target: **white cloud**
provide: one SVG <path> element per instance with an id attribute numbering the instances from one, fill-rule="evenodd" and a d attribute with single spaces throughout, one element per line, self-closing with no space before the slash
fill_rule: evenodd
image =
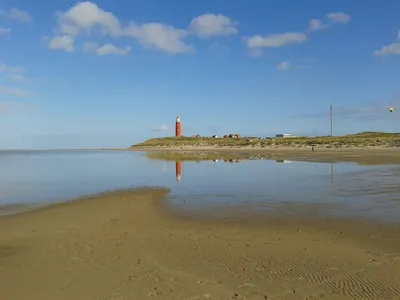
<path id="1" fill-rule="evenodd" d="M 0 10 L 0 16 L 4 16 L 10 19 L 16 20 L 25 23 L 29 23 L 33 22 L 33 19 L 29 13 L 25 11 L 17 9 L 18 8 L 13 8 L 9 10 Z"/>
<path id="2" fill-rule="evenodd" d="M 85 52 L 93 52 L 99 55 L 126 55 L 131 51 L 131 47 L 129 46 L 122 48 L 116 46 L 110 43 L 100 46 L 99 44 L 91 42 L 86 42 L 88 43 L 84 43 L 83 48 Z"/>
<path id="3" fill-rule="evenodd" d="M 345 13 L 339 12 L 335 12 L 327 14 L 327 18 L 331 20 L 331 22 L 338 23 L 346 24 L 346 23 L 350 22 L 351 18 L 351 16 Z"/>
<path id="4" fill-rule="evenodd" d="M 11 29 L 3 27 L 0 27 L 0 35 L 5 35 L 11 32 Z"/>
<path id="5" fill-rule="evenodd" d="M 53 50 L 64 50 L 68 52 L 73 52 L 74 50 L 74 40 L 71 36 L 67 35 L 63 35 L 61 36 L 56 36 L 51 39 L 48 43 L 48 47 Z"/>
<path id="6" fill-rule="evenodd" d="M 20 82 L 26 81 L 26 79 L 23 75 L 17 74 L 15 74 L 11 76 L 11 78 L 13 81 Z"/>
<path id="7" fill-rule="evenodd" d="M 167 125 L 163 125 L 157 128 L 153 128 L 152 131 L 167 131 L 169 129 Z"/>
<path id="8" fill-rule="evenodd" d="M 131 37 L 135 39 L 142 45 L 147 48 L 149 48 L 163 51 L 167 53 L 184 53 L 194 51 L 193 47 L 183 42 L 183 40 L 188 34 L 187 30 L 178 29 L 172 26 L 162 24 L 158 23 L 147 23 L 139 26 L 131 24 L 129 27 L 124 29 L 124 34 Z"/>
<path id="9" fill-rule="evenodd" d="M 84 52 L 94 52 L 100 47 L 98 43 L 94 42 L 86 42 L 84 43 L 82 49 L 83 47 Z"/>
<path id="10" fill-rule="evenodd" d="M 280 63 L 279 63 L 277 67 L 277 70 L 286 71 L 284 70 L 289 70 L 291 68 L 292 64 L 292 62 L 290 61 L 284 61 Z"/>
<path id="11" fill-rule="evenodd" d="M 378 56 L 379 56 L 400 55 L 400 41 L 399 42 L 395 42 L 393 43 L 382 47 L 380 50 L 374 51 L 373 55 Z M 398 33 L 397 39 L 400 40 L 400 31 Z"/>
<path id="12" fill-rule="evenodd" d="M 209 47 L 208 48 L 209 52 L 212 53 L 216 54 L 217 53 L 226 53 L 230 50 L 229 48 L 218 43 L 211 43 Z"/>
<path id="13" fill-rule="evenodd" d="M 226 36 L 236 34 L 238 32 L 233 21 L 229 18 L 223 15 L 219 14 L 217 15 L 208 13 L 197 17 L 192 20 L 189 28 L 190 32 L 196 35 L 201 38 L 207 38 L 215 36 Z"/>
<path id="14" fill-rule="evenodd" d="M 29 76 L 26 75 L 26 69 L 18 66 L 8 66 L 4 64 L 0 63 L 0 82 L 5 82 L 9 83 L 11 82 L 18 83 L 35 82 L 44 81 L 44 79 L 42 78 L 33 78 Z"/>
<path id="15" fill-rule="evenodd" d="M 96 52 L 100 55 L 107 55 L 111 54 L 118 55 L 124 55 L 128 54 L 131 50 L 131 47 L 129 46 L 122 48 L 116 46 L 110 43 L 108 43 L 98 48 Z"/>
<path id="16" fill-rule="evenodd" d="M 332 22 L 335 23 L 340 23 L 344 24 L 348 23 L 351 19 L 350 15 L 343 13 L 337 12 L 333 12 L 335 13 L 330 13 L 325 16 Z M 316 19 L 309 20 L 307 31 L 317 31 L 325 29 L 330 26 L 324 24 L 324 22 L 320 19 Z"/>
<path id="17" fill-rule="evenodd" d="M 21 67 L 17 66 L 9 66 L 5 64 L 1 63 L 0 64 L 0 81 L 7 82 L 11 82 L 9 81 L 16 82 L 28 82 L 37 81 L 40 79 L 35 79 L 27 77 L 25 74 L 25 69 Z"/>
<path id="18" fill-rule="evenodd" d="M 373 54 L 376 56 L 383 56 L 396 55 L 400 55 L 400 42 L 396 42 L 398 43 L 393 43 L 389 45 L 385 46 L 384 46 L 379 50 L 375 51 Z"/>
<path id="19" fill-rule="evenodd" d="M 323 24 L 322 20 L 318 19 L 313 19 L 309 21 L 308 27 L 308 31 L 316 31 L 325 29 L 328 26 L 324 24 Z"/>
<path id="20" fill-rule="evenodd" d="M 0 74 L 6 74 L 7 76 L 16 74 L 18 75 L 24 72 L 24 69 L 22 67 L 8 66 L 6 64 L 0 63 Z"/>
<path id="21" fill-rule="evenodd" d="M 266 48 L 276 48 L 284 46 L 291 44 L 299 44 L 303 43 L 307 41 L 308 37 L 307 33 L 322 30 L 330 26 L 326 24 L 320 19 L 314 18 L 316 19 L 312 19 L 308 22 L 308 26 L 305 32 L 289 32 L 278 34 L 270 34 L 266 36 L 258 35 L 254 35 L 250 37 L 242 37 L 245 41 L 250 54 L 256 57 L 262 55 L 262 51 L 259 49 Z M 344 13 L 338 13 L 336 12 L 327 14 L 327 18 L 336 23 L 340 23 L 344 24 L 350 21 L 351 17 Z"/>
<path id="22" fill-rule="evenodd" d="M 305 33 L 295 32 L 287 32 L 289 33 L 277 34 L 271 34 L 264 37 L 259 35 L 255 35 L 247 39 L 247 45 L 248 49 L 281 47 L 290 44 L 299 44 L 304 42 L 308 39 Z"/>
<path id="23" fill-rule="evenodd" d="M 188 34 L 187 30 L 180 29 L 167 25 L 159 23 L 147 23 L 139 25 L 132 22 L 124 26 L 114 14 L 105 11 L 100 8 L 93 2 L 79 2 L 67 11 L 57 13 L 57 25 L 55 30 L 57 34 L 64 37 L 63 47 L 51 48 L 52 49 L 63 49 L 70 52 L 73 50 L 73 45 L 76 37 L 80 35 L 90 35 L 93 30 L 97 29 L 103 34 L 113 38 L 126 37 L 131 37 L 147 48 L 155 49 L 169 53 L 185 53 L 193 50 L 193 47 L 184 43 L 183 40 Z"/>
<path id="24" fill-rule="evenodd" d="M 24 68 L 20 67 L 7 67 L 7 68 L 10 73 L 17 74 L 22 73 L 24 72 Z"/>
<path id="25" fill-rule="evenodd" d="M 20 88 L 2 85 L 0 85 L 0 94 L 2 94 L 19 97 L 29 97 L 35 95 L 31 92 Z"/>
<path id="26" fill-rule="evenodd" d="M 74 36 L 84 32 L 90 33 L 90 30 L 97 26 L 99 27 L 102 33 L 113 36 L 117 36 L 121 35 L 122 29 L 120 22 L 112 13 L 104 11 L 97 6 L 97 4 L 90 2 L 79 2 L 67 11 L 63 13 L 57 12 L 58 21 L 57 19 L 58 24 L 57 31 L 63 34 Z"/>

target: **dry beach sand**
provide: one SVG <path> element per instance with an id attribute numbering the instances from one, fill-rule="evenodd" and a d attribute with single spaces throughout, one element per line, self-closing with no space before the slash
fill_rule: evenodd
<path id="1" fill-rule="evenodd" d="M 163 198 L 168 191 L 145 189 L 104 194 L 23 213 L 0 218 L 0 300 L 30 300 L 151 299 L 330 299 L 400 299 L 400 225 L 378 225 L 353 221 L 292 218 L 249 218 L 218 220 L 197 218 L 191 219 L 176 215 L 167 208 Z"/>

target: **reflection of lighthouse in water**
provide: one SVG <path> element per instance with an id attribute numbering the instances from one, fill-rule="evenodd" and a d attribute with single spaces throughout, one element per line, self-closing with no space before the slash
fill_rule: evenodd
<path id="1" fill-rule="evenodd" d="M 181 179 L 182 167 L 182 161 L 176 161 L 176 179 L 178 183 L 179 183 Z"/>

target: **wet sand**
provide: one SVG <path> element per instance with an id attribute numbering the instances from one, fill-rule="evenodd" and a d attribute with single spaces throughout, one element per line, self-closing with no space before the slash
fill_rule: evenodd
<path id="1" fill-rule="evenodd" d="M 365 223 L 338 219 L 325 220 L 321 219 L 248 217 L 217 220 L 210 218 L 186 218 L 169 211 L 162 199 L 168 191 L 147 189 L 98 195 L 68 203 L 58 204 L 38 210 L 0 218 L 0 298 L 10 300 L 29 299 L 48 300 L 76 299 L 242 299 L 400 299 L 400 225 Z"/>

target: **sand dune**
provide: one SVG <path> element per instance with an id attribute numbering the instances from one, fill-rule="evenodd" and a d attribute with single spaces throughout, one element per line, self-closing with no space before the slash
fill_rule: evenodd
<path id="1" fill-rule="evenodd" d="M 398 225 L 380 225 L 340 220 L 249 218 L 219 220 L 201 219 L 190 219 L 170 213 L 162 200 L 166 190 L 136 190 L 99 195 L 65 204 L 59 204 L 35 211 L 0 218 L 0 298 L 10 300 L 29 299 L 48 300 L 77 299 L 222 299 L 400 299 L 400 229 Z"/>

